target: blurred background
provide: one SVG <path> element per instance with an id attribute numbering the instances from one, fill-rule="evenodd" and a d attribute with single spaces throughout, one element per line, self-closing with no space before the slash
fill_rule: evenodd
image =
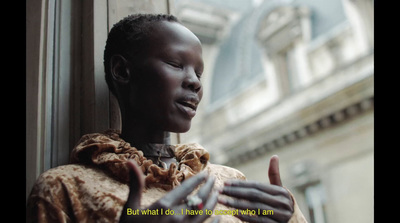
<path id="1" fill-rule="evenodd" d="M 292 191 L 308 221 L 316 223 L 373 222 L 374 136 L 374 89 L 373 85 L 374 67 L 374 2 L 370 0 L 229 0 L 175 0 L 176 14 L 182 22 L 198 36 L 203 43 L 205 70 L 203 78 L 204 94 L 200 109 L 189 133 L 181 135 L 182 142 L 198 142 L 210 151 L 212 162 L 226 165 L 239 169 L 250 179 L 268 182 L 267 171 L 270 157 L 275 154 L 279 155 L 281 175 L 284 185 Z"/>
<path id="2" fill-rule="evenodd" d="M 275 154 L 279 155 L 282 182 L 295 196 L 302 211 L 310 223 L 373 223 L 374 196 L 374 0 L 126 0 L 28 0 L 26 7 L 26 198 L 39 174 L 51 168 L 68 163 L 69 153 L 83 134 L 121 128 L 118 104 L 108 89 L 104 79 L 103 54 L 108 32 L 115 23 L 129 14 L 149 12 L 174 14 L 199 37 L 203 45 L 203 54 L 205 69 L 202 79 L 204 90 L 204 97 L 188 133 L 172 136 L 172 141 L 184 143 L 197 142 L 204 146 L 211 154 L 211 162 L 236 168 L 243 172 L 249 179 L 268 182 L 267 171 L 270 157 Z"/>

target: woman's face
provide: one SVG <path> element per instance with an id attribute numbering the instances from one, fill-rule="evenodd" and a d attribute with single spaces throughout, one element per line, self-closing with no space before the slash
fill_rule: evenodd
<path id="1" fill-rule="evenodd" d="M 200 80 L 203 69 L 202 49 L 201 44 L 197 37 L 185 27 L 178 23 L 164 21 L 157 24 L 152 31 L 148 42 L 149 46 L 145 49 L 134 70 L 130 82 L 131 88 L 130 93 L 129 106 L 132 113 L 127 116 L 133 115 L 135 119 L 160 130 L 174 132 L 187 132 L 190 128 L 192 119 L 196 114 L 196 110 L 203 94 L 203 89 Z"/>

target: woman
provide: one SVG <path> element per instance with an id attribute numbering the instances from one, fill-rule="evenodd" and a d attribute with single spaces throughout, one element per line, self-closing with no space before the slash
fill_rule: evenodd
<path id="1" fill-rule="evenodd" d="M 54 168 L 42 174 L 37 181 L 28 200 L 28 219 L 34 222 L 201 222 L 241 222 L 241 220 L 252 222 L 306 222 L 289 191 L 281 186 L 277 157 L 272 157 L 269 170 L 270 184 L 244 181 L 245 176 L 237 170 L 229 167 L 209 163 L 209 153 L 198 144 L 170 145 L 169 132 L 185 132 L 189 130 L 198 105 L 203 95 L 203 88 L 200 80 L 203 71 L 202 48 L 199 39 L 172 15 L 137 14 L 123 19 L 112 28 L 108 37 L 104 54 L 104 63 L 107 83 L 111 92 L 117 97 L 121 112 L 122 132 L 110 130 L 102 134 L 98 133 L 83 136 L 71 154 L 71 164 Z M 265 215 L 255 210 L 273 210 L 273 214 Z M 247 209 L 251 211 L 245 214 L 238 211 Z M 213 217 L 220 213 L 220 218 Z"/>

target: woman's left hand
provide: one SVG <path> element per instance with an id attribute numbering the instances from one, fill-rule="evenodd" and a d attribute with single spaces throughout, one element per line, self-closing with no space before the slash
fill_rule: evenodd
<path id="1" fill-rule="evenodd" d="M 254 181 L 249 181 L 233 180 L 226 182 L 224 187 L 220 193 L 230 196 L 231 197 L 227 199 L 219 197 L 218 202 L 228 206 L 239 210 L 236 217 L 244 221 L 251 222 L 269 222 L 273 223 L 278 222 L 287 222 L 291 217 L 293 213 L 294 207 L 293 201 L 288 191 L 282 187 L 279 170 L 279 160 L 278 156 L 271 156 L 268 174 L 271 185 Z M 272 212 L 267 210 L 272 210 Z"/>

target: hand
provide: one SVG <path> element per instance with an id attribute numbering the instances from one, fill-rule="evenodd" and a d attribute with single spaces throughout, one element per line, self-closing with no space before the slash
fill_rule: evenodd
<path id="1" fill-rule="evenodd" d="M 202 172 L 186 180 L 178 187 L 169 192 L 162 198 L 154 203 L 149 207 L 142 210 L 158 210 L 156 215 L 142 215 L 141 213 L 140 204 L 141 196 L 144 185 L 144 178 L 142 172 L 135 162 L 129 161 L 128 166 L 130 169 L 130 180 L 129 184 L 130 190 L 128 199 L 121 214 L 120 222 L 153 222 L 161 223 L 174 222 L 189 222 L 200 223 L 210 216 L 205 214 L 205 209 L 213 210 L 217 202 L 218 192 L 211 192 L 215 180 L 213 177 L 209 177 L 206 172 Z M 203 215 L 186 215 L 186 210 L 192 210 L 183 200 L 193 191 L 196 186 L 200 185 L 203 181 L 206 181 L 204 185 L 198 191 L 197 196 L 200 197 L 203 202 Z M 140 210 L 134 215 L 127 215 L 128 207 L 132 210 Z M 169 209 L 172 210 L 177 214 L 173 215 L 166 215 L 165 211 Z M 219 218 L 215 218 L 212 223 L 216 223 L 219 222 Z M 180 216 L 182 208 L 184 214 Z M 163 215 L 161 215 L 161 209 L 163 209 Z"/>
<path id="2" fill-rule="evenodd" d="M 294 209 L 293 206 L 293 201 L 287 190 L 282 187 L 282 183 L 280 178 L 279 165 L 279 159 L 276 155 L 271 157 L 268 173 L 270 184 L 265 184 L 254 181 L 247 181 L 233 180 L 225 183 L 225 185 L 221 192 L 221 193 L 229 196 L 234 199 L 229 199 L 219 198 L 218 202 L 230 207 L 243 210 L 254 210 L 255 216 L 249 215 L 250 211 L 244 214 L 239 210 L 238 215 L 235 216 L 243 221 L 254 222 L 265 222 L 270 223 L 283 222 L 287 222 L 292 215 Z M 273 215 L 271 212 L 267 212 L 267 210 L 273 210 Z M 264 215 L 262 214 L 265 209 Z"/>

